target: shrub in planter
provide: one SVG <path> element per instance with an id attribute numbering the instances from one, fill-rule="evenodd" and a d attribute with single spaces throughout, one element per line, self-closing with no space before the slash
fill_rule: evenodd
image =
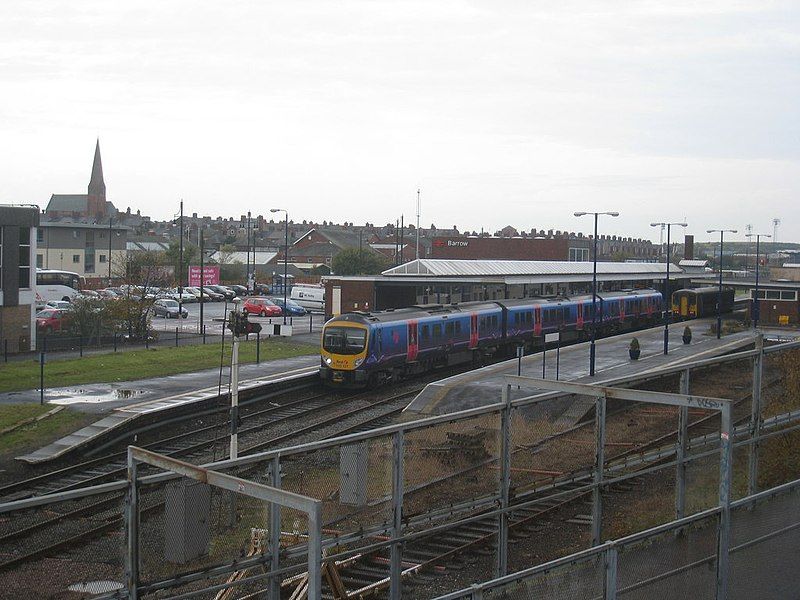
<path id="1" fill-rule="evenodd" d="M 638 339 L 635 337 L 631 339 L 629 350 L 629 355 L 632 360 L 638 360 L 640 356 L 641 351 Z"/>
<path id="2" fill-rule="evenodd" d="M 689 326 L 686 326 L 683 332 L 682 339 L 684 344 L 688 344 L 690 343 L 692 338 L 692 334 L 691 330 Z"/>

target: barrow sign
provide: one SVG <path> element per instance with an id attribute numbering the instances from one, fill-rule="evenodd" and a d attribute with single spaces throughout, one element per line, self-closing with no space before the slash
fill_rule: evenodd
<path id="1" fill-rule="evenodd" d="M 219 266 L 204 266 L 202 269 L 202 285 L 219 285 L 220 270 Z M 201 285 L 201 268 L 198 266 L 189 266 L 189 286 L 193 287 L 197 287 Z"/>

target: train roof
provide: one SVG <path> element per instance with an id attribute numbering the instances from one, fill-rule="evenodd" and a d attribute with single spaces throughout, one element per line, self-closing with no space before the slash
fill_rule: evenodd
<path id="1" fill-rule="evenodd" d="M 421 319 L 444 314 L 461 314 L 469 312 L 488 310 L 496 310 L 502 307 L 515 308 L 522 306 L 541 305 L 541 306 L 552 305 L 556 306 L 562 303 L 582 301 L 591 301 L 591 295 L 569 297 L 565 296 L 543 297 L 534 297 L 493 301 L 478 301 L 448 304 L 426 304 L 374 312 L 365 312 L 359 311 L 344 313 L 333 318 L 332 321 L 342 321 L 357 322 L 365 324 L 376 323 L 387 323 L 411 319 Z M 651 289 L 621 290 L 613 292 L 598 294 L 598 299 L 615 298 L 644 293 L 659 293 Z"/>
<path id="2" fill-rule="evenodd" d="M 673 293 L 677 294 L 684 293 L 688 293 L 698 295 L 704 295 L 719 294 L 719 286 L 705 286 L 707 287 L 693 288 L 689 288 L 677 290 Z M 724 287 L 723 292 L 733 289 L 731 288 Z"/>

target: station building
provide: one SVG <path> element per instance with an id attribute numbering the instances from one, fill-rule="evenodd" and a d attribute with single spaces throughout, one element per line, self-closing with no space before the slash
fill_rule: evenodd
<path id="1" fill-rule="evenodd" d="M 0 210 L 0 353 L 5 352 L 14 353 L 34 350 L 36 342 L 35 311 L 35 269 L 32 267 L 36 250 L 36 229 L 39 223 L 39 207 L 32 205 L 1 205 Z"/>
<path id="2" fill-rule="evenodd" d="M 593 262 L 547 261 L 419 259 L 387 270 L 377 276 L 325 276 L 322 281 L 326 289 L 326 315 L 330 316 L 351 311 L 372 311 L 426 304 L 446 304 L 473 301 L 524 298 L 537 296 L 578 295 L 591 293 Z M 597 262 L 598 291 L 650 288 L 663 291 L 667 268 L 665 263 L 615 262 Z M 690 278 L 694 277 L 673 263 L 670 267 L 670 290 L 686 287 Z"/>

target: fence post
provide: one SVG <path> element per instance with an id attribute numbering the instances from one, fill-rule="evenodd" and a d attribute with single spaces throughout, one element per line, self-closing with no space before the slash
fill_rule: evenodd
<path id="1" fill-rule="evenodd" d="M 313 329 L 313 315 L 310 311 L 309 313 L 309 333 L 312 333 Z"/>
<path id="2" fill-rule="evenodd" d="M 602 531 L 602 485 L 604 465 L 605 425 L 606 399 L 604 395 L 598 396 L 595 400 L 595 420 L 596 448 L 592 510 L 592 546 L 596 546 L 601 543 Z"/>
<path id="3" fill-rule="evenodd" d="M 281 520 L 281 506 L 274 502 L 270 504 L 270 526 L 269 530 L 270 536 L 271 565 L 270 570 L 274 572 L 279 568 L 280 560 Z M 270 485 L 275 488 L 281 489 L 280 457 L 276 456 L 271 460 L 270 467 Z M 280 600 L 281 588 L 281 576 L 269 578 L 269 596 L 270 600 Z"/>
<path id="4" fill-rule="evenodd" d="M 178 327 L 176 327 L 175 330 L 175 346 L 177 349 L 179 341 L 178 338 Z"/>
<path id="5" fill-rule="evenodd" d="M 617 575 L 618 553 L 616 546 L 611 542 L 604 554 L 604 564 L 605 570 L 604 574 L 605 592 L 604 600 L 616 600 L 617 596 Z"/>
<path id="6" fill-rule="evenodd" d="M 676 519 L 684 518 L 685 512 L 686 475 L 687 467 L 685 461 L 688 450 L 688 423 L 689 419 L 688 412 L 688 406 L 680 406 L 678 417 L 678 437 L 676 449 L 676 487 L 675 510 Z M 680 388 L 679 393 L 685 395 L 689 395 L 690 385 L 690 369 L 686 369 L 681 372 L 680 379 Z"/>
<path id="7" fill-rule="evenodd" d="M 127 461 L 127 477 L 128 481 L 125 508 L 125 520 L 127 528 L 126 582 L 127 591 L 129 600 L 138 600 L 139 559 L 138 544 L 138 516 L 137 465 L 129 446 Z"/>
<path id="8" fill-rule="evenodd" d="M 44 405 L 44 373 L 45 355 L 46 335 L 43 339 L 42 350 L 40 354 L 40 405 Z"/>
<path id="9" fill-rule="evenodd" d="M 202 342 L 205 346 L 206 342 L 206 327 L 205 323 L 202 327 L 202 336 L 203 342 Z"/>
<path id="10" fill-rule="evenodd" d="M 256 345 L 256 363 L 260 365 L 260 332 L 257 332 Z"/>
<path id="11" fill-rule="evenodd" d="M 83 357 L 83 337 L 81 333 L 78 337 L 79 337 L 79 349 L 80 357 Z"/>
<path id="12" fill-rule="evenodd" d="M 308 600 L 321 600 L 321 574 L 322 550 L 321 546 L 322 536 L 322 501 L 317 501 L 308 516 L 309 535 L 308 544 Z"/>
<path id="13" fill-rule="evenodd" d="M 116 354 L 117 350 L 117 335 L 115 331 L 113 334 L 113 343 L 114 351 Z"/>
<path id="14" fill-rule="evenodd" d="M 506 384 L 502 389 L 502 399 L 503 407 L 500 414 L 501 422 L 500 476 L 500 506 L 501 512 L 499 518 L 497 568 L 497 576 L 501 577 L 507 574 L 508 570 L 508 522 L 509 516 L 505 509 L 509 506 L 511 449 L 510 444 L 511 396 L 511 386 Z"/>
<path id="15" fill-rule="evenodd" d="M 717 600 L 726 600 L 728 595 L 730 520 L 730 493 L 732 474 L 732 442 L 731 438 L 732 430 L 732 405 L 726 401 L 721 408 L 719 502 L 720 512 L 718 533 L 716 595 Z"/>
<path id="16" fill-rule="evenodd" d="M 398 540 L 402 535 L 402 517 L 404 486 L 404 433 L 401 429 L 393 437 L 393 458 L 392 481 L 393 523 L 390 562 L 390 600 L 400 600 L 402 593 L 402 545 Z"/>
<path id="17" fill-rule="evenodd" d="M 4 362 L 8 364 L 8 339 L 4 339 Z"/>
<path id="18" fill-rule="evenodd" d="M 755 342 L 755 348 L 758 352 L 753 361 L 752 390 L 752 396 L 750 430 L 750 446 L 748 470 L 748 496 L 757 493 L 758 489 L 759 445 L 759 440 L 762 422 L 761 398 L 762 386 L 763 358 L 763 334 L 758 331 Z"/>

